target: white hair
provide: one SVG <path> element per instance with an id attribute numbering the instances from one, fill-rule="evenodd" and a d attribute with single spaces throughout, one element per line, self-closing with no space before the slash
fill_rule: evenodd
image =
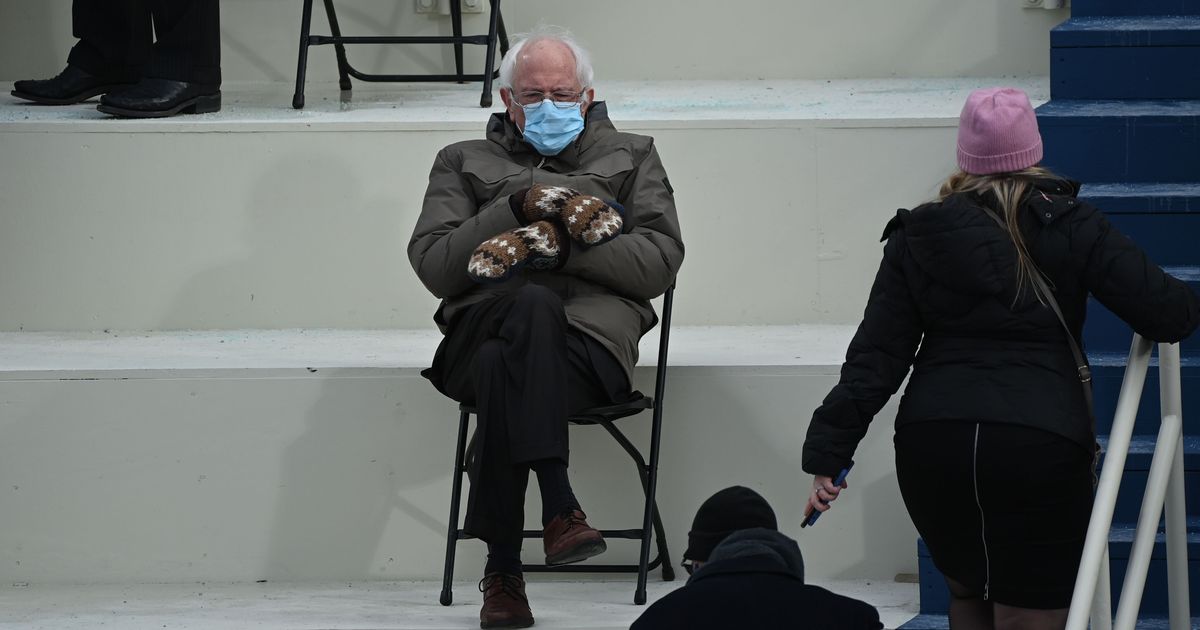
<path id="1" fill-rule="evenodd" d="M 532 42 L 545 41 L 559 42 L 567 47 L 572 52 L 575 62 L 577 79 L 582 90 L 586 90 L 592 86 L 594 74 L 589 53 L 577 42 L 569 31 L 561 27 L 540 25 L 531 32 L 520 36 L 518 41 L 512 45 L 502 60 L 499 72 L 498 87 L 512 89 L 518 60 L 524 47 Z"/>

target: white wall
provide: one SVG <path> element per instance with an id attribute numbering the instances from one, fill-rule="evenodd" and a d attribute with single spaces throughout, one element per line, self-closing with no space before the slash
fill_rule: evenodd
<path id="1" fill-rule="evenodd" d="M 708 79 L 1023 76 L 1048 74 L 1049 28 L 1066 18 L 1066 10 L 1024 10 L 1018 0 L 741 0 L 734 2 L 711 0 L 606 0 L 594 3 L 577 0 L 511 0 L 501 5 L 511 33 L 526 30 L 539 22 L 570 26 L 594 52 L 600 79 Z M 227 81 L 294 81 L 301 1 L 297 0 L 222 0 L 223 69 Z M 0 0 L 0 78 L 9 80 L 53 75 L 61 68 L 72 43 L 69 0 Z M 415 13 L 415 1 L 337 0 L 345 34 L 449 34 L 449 18 Z M 368 71 L 405 72 L 445 71 L 452 68 L 450 48 L 424 45 L 357 49 L 350 58 Z M 331 48 L 313 48 L 309 76 L 318 81 L 336 77 Z M 486 15 L 467 15 L 464 26 L 467 32 L 486 32 Z M 327 32 L 320 1 L 314 9 L 314 33 Z M 482 66 L 482 55 L 471 46 L 470 69 Z"/>
<path id="2" fill-rule="evenodd" d="M 441 573 L 457 417 L 456 408 L 411 369 L 323 369 L 314 374 L 303 370 L 231 370 L 72 380 L 69 374 L 0 374 L 0 514 L 0 580 L 4 583 L 121 583 L 280 580 L 436 579 Z M 859 450 L 850 490 L 815 529 L 798 529 L 809 477 L 801 471 L 799 453 L 812 409 L 836 381 L 836 365 L 805 367 L 673 368 L 668 382 L 659 499 L 675 562 L 679 561 L 696 507 L 716 490 L 736 483 L 755 487 L 775 506 L 783 530 L 801 541 L 810 580 L 884 578 L 916 570 L 915 533 L 904 510 L 896 484 L 890 436 L 894 404 L 885 409 Z M 594 526 L 606 528 L 637 528 L 641 519 L 638 478 L 625 453 L 598 427 L 577 427 L 572 429 L 572 483 Z M 485 556 L 482 544 L 463 542 L 458 555 L 459 578 L 478 579 Z M 637 445 L 647 444 L 648 414 L 620 421 Z M 613 541 L 604 561 L 634 562 L 637 543 Z M 540 504 L 532 482 L 526 521 L 535 528 Z M 653 370 L 640 368 L 637 386 L 652 392 Z M 540 562 L 540 542 L 529 541 L 526 559 Z"/>
<path id="3" fill-rule="evenodd" d="M 436 303 L 412 272 L 404 249 L 418 214 L 432 155 L 451 141 L 477 137 L 474 131 L 199 133 L 18 133 L 0 133 L 5 150 L 0 152 L 0 287 L 0 330 L 150 330 L 232 328 L 429 328 Z M 879 234 L 898 206 L 918 204 L 932 196 L 936 183 L 953 169 L 953 127 L 930 127 L 832 127 L 790 123 L 751 129 L 641 129 L 654 136 L 675 187 L 687 252 L 678 295 L 677 323 L 737 325 L 856 322 L 880 257 Z M 66 174 L 72 185 L 55 184 Z"/>

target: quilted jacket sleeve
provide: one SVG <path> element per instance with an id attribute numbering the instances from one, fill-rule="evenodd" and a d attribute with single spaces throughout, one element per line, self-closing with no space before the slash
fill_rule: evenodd
<path id="1" fill-rule="evenodd" d="M 1083 277 L 1086 288 L 1105 306 L 1143 336 L 1157 342 L 1175 343 L 1187 337 L 1200 325 L 1200 303 L 1195 292 L 1184 282 L 1163 271 L 1130 239 L 1114 228 L 1104 214 L 1084 203 L 1072 218 L 1072 249 L 1084 253 Z"/>
<path id="2" fill-rule="evenodd" d="M 572 251 L 563 271 L 600 284 L 622 295 L 635 299 L 651 299 L 664 293 L 674 280 L 684 258 L 684 248 L 672 190 L 657 152 L 651 144 L 647 153 L 643 156 L 618 200 L 630 214 L 625 220 L 633 227 L 610 242 L 594 247 L 572 245 Z"/>
<path id="3" fill-rule="evenodd" d="M 803 469 L 810 474 L 833 476 L 850 464 L 858 443 L 864 436 L 872 419 L 900 386 L 912 365 L 923 332 L 920 316 L 907 285 L 901 266 L 905 246 L 903 230 L 892 232 L 885 248 L 883 259 L 871 290 L 863 319 L 849 346 L 839 381 L 813 415 L 804 445 L 802 459 Z"/>
<path id="4" fill-rule="evenodd" d="M 438 298 L 452 297 L 476 286 L 467 274 L 467 263 L 474 249 L 485 240 L 520 225 L 510 208 L 507 195 L 481 202 L 476 198 L 460 169 L 461 156 L 444 149 L 438 155 L 431 170 L 421 213 L 408 246 L 409 261 L 423 284 Z"/>

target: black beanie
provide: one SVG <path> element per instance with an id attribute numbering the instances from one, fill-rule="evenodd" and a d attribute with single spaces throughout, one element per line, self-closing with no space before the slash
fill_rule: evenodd
<path id="1" fill-rule="evenodd" d="M 754 528 L 778 529 L 776 516 L 771 507 L 763 497 L 753 490 L 742 486 L 735 486 L 719 491 L 703 503 L 697 511 L 691 530 L 688 535 L 688 547 L 683 556 L 685 560 L 706 562 L 712 550 L 730 534 L 738 530 Z"/>

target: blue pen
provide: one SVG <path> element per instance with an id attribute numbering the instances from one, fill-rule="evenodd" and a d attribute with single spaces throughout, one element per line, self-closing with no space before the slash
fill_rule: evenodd
<path id="1" fill-rule="evenodd" d="M 814 525 L 822 512 L 819 511 L 810 507 L 810 512 L 808 516 L 801 524 L 801 528 Z M 852 465 L 841 470 L 837 476 L 833 481 L 833 485 L 840 486 L 845 480 Z"/>

